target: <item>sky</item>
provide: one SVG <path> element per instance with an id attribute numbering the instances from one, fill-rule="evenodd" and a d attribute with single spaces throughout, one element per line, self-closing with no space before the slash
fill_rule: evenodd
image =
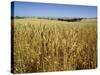
<path id="1" fill-rule="evenodd" d="M 55 4 L 43 3 L 29 2 L 22 2 L 16 1 L 13 3 L 12 1 L 11 8 L 11 15 L 14 16 L 12 15 L 16 16 L 20 16 L 33 17 L 31 16 L 40 17 L 79 17 L 92 18 L 97 17 L 97 7 L 95 6 L 90 6 L 76 5 L 61 4 Z"/>

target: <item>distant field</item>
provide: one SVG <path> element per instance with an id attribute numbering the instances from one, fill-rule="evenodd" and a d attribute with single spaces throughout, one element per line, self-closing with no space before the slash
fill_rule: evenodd
<path id="1" fill-rule="evenodd" d="M 14 56 L 14 57 L 12 61 L 12 69 L 14 72 L 15 73 L 19 73 L 36 72 L 45 72 L 54 71 L 73 70 L 88 69 L 92 69 L 96 68 L 97 64 L 97 23 L 96 19 L 82 19 L 81 21 L 75 22 L 71 22 L 52 20 L 41 19 L 29 18 L 31 19 L 28 18 L 24 19 L 15 19 L 11 21 L 15 23 L 13 24 L 12 22 L 12 47 L 13 45 L 12 50 L 13 51 L 12 56 Z"/>

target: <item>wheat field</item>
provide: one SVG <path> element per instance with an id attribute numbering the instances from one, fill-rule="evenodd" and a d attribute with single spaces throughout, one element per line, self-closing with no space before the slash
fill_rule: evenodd
<path id="1" fill-rule="evenodd" d="M 69 22 L 53 20 L 40 19 L 32 18 L 26 18 L 24 19 L 16 19 L 12 20 L 11 30 L 13 31 L 11 32 L 12 38 L 12 59 L 11 70 L 15 73 L 19 73 L 38 72 L 48 72 L 57 71 L 74 70 L 89 69 L 93 69 L 97 67 L 97 23 L 96 19 L 82 19 L 81 21 L 77 22 Z"/>

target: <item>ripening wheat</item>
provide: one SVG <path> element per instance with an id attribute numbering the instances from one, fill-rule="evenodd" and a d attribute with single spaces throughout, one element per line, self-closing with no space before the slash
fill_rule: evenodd
<path id="1" fill-rule="evenodd" d="M 12 49 L 13 49 L 13 54 L 14 58 L 12 66 L 12 70 L 14 70 L 14 73 L 18 73 L 35 72 L 39 72 L 58 71 L 68 70 L 87 69 L 91 69 L 96 68 L 96 49 L 97 43 L 96 38 L 97 40 L 96 23 L 96 19 L 83 19 L 82 21 L 78 22 L 68 22 L 52 20 L 36 19 L 14 19 L 14 24 L 12 24 L 12 29 L 14 33 L 12 33 L 13 39 L 13 43 L 14 45 Z"/>

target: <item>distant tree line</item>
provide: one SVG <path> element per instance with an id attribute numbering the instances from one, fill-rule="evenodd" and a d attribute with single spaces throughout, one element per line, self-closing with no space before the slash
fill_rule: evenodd
<path id="1" fill-rule="evenodd" d="M 80 21 L 84 18 L 68 18 L 70 19 L 66 18 L 68 19 L 64 18 L 66 19 L 60 18 L 56 19 L 60 21 L 64 21 L 73 22 Z"/>
<path id="2" fill-rule="evenodd" d="M 53 20 L 64 21 L 71 22 L 75 22 L 80 21 L 84 18 L 56 18 L 44 17 L 27 17 L 15 16 L 11 16 L 11 19 L 18 19 L 31 18 L 44 19 Z"/>
<path id="3" fill-rule="evenodd" d="M 55 20 L 61 21 L 74 22 L 80 21 L 84 18 L 47 18 L 49 17 L 46 18 L 42 17 L 38 17 L 38 19 L 42 19 Z"/>
<path id="4" fill-rule="evenodd" d="M 27 18 L 27 17 L 15 16 L 11 16 L 11 19 L 22 19 Z"/>

